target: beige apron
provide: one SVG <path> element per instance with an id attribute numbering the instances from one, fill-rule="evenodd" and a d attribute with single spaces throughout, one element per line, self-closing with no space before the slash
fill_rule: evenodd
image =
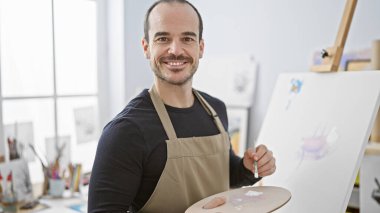
<path id="1" fill-rule="evenodd" d="M 229 189 L 229 151 L 230 145 L 229 138 L 219 118 L 214 110 L 198 92 L 194 90 L 194 93 L 210 116 L 213 116 L 215 123 L 220 132 L 218 135 L 186 138 L 177 138 L 176 134 L 165 107 L 154 87 L 149 91 L 153 103 L 163 125 L 169 139 L 166 140 L 167 148 L 167 162 L 155 189 L 151 196 L 140 212 L 152 212 L 156 213 L 165 212 L 183 213 L 190 206 L 196 202 L 206 197 Z"/>

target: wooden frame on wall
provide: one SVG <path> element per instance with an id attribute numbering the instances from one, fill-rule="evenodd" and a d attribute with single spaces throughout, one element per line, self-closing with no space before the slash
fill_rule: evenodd
<path id="1" fill-rule="evenodd" d="M 243 157 L 244 153 L 247 148 L 248 135 L 249 123 L 249 114 L 250 108 L 248 107 L 227 107 L 227 112 L 229 123 L 228 131 L 230 138 L 232 148 L 236 155 Z"/>

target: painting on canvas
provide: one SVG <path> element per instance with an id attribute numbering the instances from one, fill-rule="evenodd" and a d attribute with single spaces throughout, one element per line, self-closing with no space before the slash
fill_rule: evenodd
<path id="1" fill-rule="evenodd" d="M 257 143 L 267 145 L 273 152 L 276 159 L 277 169 L 272 176 L 263 178 L 264 184 L 281 186 L 291 191 L 292 197 L 289 203 L 279 210 L 279 212 L 345 212 L 352 189 L 364 152 L 379 105 L 380 99 L 380 72 L 370 71 L 355 72 L 315 73 L 310 72 L 281 74 L 277 81 L 267 113 L 259 134 Z M 317 203 L 323 203 L 323 205 L 314 205 Z"/>

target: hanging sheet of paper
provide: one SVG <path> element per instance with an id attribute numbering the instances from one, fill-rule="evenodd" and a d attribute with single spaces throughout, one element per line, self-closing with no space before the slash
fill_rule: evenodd
<path id="1" fill-rule="evenodd" d="M 255 87 L 256 82 L 257 64 L 252 55 L 245 55 L 218 56 L 204 58 L 200 62 L 199 68 L 196 75 L 194 75 L 193 84 L 194 88 L 203 91 L 224 101 L 227 106 L 232 106 L 247 107 L 251 106 L 254 98 Z"/>

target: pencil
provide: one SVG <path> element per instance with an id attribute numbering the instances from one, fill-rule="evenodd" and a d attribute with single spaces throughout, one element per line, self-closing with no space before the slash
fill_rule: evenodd
<path id="1" fill-rule="evenodd" d="M 255 159 L 254 164 L 254 176 L 255 178 L 259 178 L 258 171 L 257 161 Z"/>
<path id="2" fill-rule="evenodd" d="M 258 167 L 257 160 L 254 160 L 254 176 L 255 178 L 259 178 L 258 171 Z M 256 146 L 257 142 L 256 138 L 254 141 L 254 146 Z M 254 148 L 254 152 L 256 153 L 256 148 Z"/>

